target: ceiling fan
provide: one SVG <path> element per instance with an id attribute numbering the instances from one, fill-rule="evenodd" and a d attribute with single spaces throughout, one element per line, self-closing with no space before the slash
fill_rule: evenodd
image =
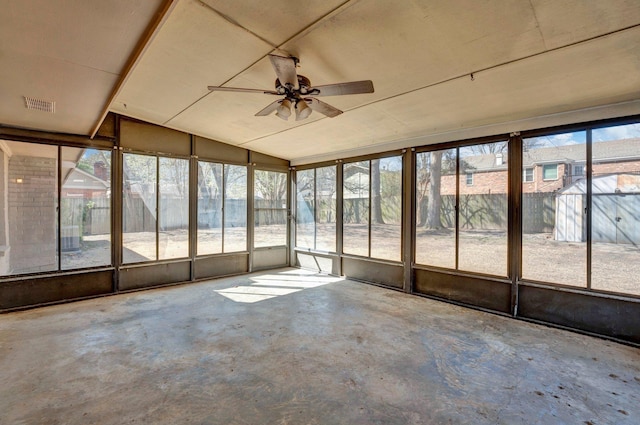
<path id="1" fill-rule="evenodd" d="M 212 86 L 207 86 L 210 91 L 221 91 L 255 93 L 282 96 L 284 97 L 273 102 L 259 112 L 254 116 L 266 116 L 275 111 L 277 117 L 287 121 L 294 108 L 296 121 L 306 119 L 313 111 L 317 111 L 331 118 L 340 115 L 343 111 L 317 99 L 318 96 L 329 96 L 368 93 L 374 93 L 373 81 L 367 80 L 316 86 L 312 86 L 310 81 L 307 77 L 297 74 L 296 67 L 299 62 L 298 58 L 292 57 L 286 57 L 270 54 L 269 58 L 277 76 L 275 83 L 275 91 L 268 90 Z"/>

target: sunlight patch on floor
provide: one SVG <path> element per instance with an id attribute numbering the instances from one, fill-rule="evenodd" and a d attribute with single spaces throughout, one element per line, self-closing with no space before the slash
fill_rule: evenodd
<path id="1" fill-rule="evenodd" d="M 320 276 L 313 274 L 306 275 L 303 273 L 292 275 L 287 272 L 281 274 L 268 274 L 250 277 L 253 283 L 246 285 L 241 285 L 229 288 L 215 290 L 216 293 L 236 302 L 249 303 L 254 303 L 284 295 L 287 295 L 307 289 L 319 287 L 328 284 L 338 282 L 344 278 L 327 276 Z"/>

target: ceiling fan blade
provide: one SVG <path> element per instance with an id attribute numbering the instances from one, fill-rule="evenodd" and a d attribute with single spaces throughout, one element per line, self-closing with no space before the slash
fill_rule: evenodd
<path id="1" fill-rule="evenodd" d="M 306 101 L 309 107 L 313 110 L 321 113 L 328 117 L 332 118 L 338 116 L 344 112 L 326 103 L 314 98 L 305 98 L 304 100 Z"/>
<path id="2" fill-rule="evenodd" d="M 299 88 L 298 84 L 298 80 L 296 70 L 296 60 L 291 57 L 285 57 L 274 55 L 268 55 L 271 62 L 275 72 L 281 84 L 285 85 L 289 84 L 296 89 Z"/>
<path id="3" fill-rule="evenodd" d="M 263 109 L 254 115 L 257 116 L 266 116 L 276 111 L 282 101 L 283 100 L 276 100 Z"/>
<path id="4" fill-rule="evenodd" d="M 310 89 L 310 94 L 317 96 L 323 96 L 346 95 L 350 94 L 373 93 L 374 89 L 373 84 L 371 80 L 365 80 L 361 81 L 358 81 L 316 86 Z M 315 93 L 316 89 L 319 93 Z"/>
<path id="5" fill-rule="evenodd" d="M 227 87 L 211 86 L 207 86 L 208 90 L 213 91 L 219 91 L 236 92 L 257 93 L 266 94 L 279 95 L 279 93 L 273 91 L 258 89 L 241 88 Z"/>

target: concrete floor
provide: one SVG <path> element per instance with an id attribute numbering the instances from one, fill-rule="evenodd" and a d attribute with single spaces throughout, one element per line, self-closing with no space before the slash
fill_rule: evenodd
<path id="1" fill-rule="evenodd" d="M 352 424 L 640 424 L 640 350 L 615 343 L 501 317 L 359 283 L 293 269 L 284 269 L 238 277 L 128 294 L 0 315 L 0 424 L 10 424 Z"/>

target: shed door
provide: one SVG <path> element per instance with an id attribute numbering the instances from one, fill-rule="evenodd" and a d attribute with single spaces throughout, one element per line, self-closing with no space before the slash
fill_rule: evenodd
<path id="1" fill-rule="evenodd" d="M 617 243 L 640 245 L 640 226 L 637 226 L 638 221 L 640 221 L 640 195 L 630 194 L 624 195 L 619 193 L 616 200 L 617 213 L 615 217 L 616 227 L 617 225 L 616 240 Z"/>

